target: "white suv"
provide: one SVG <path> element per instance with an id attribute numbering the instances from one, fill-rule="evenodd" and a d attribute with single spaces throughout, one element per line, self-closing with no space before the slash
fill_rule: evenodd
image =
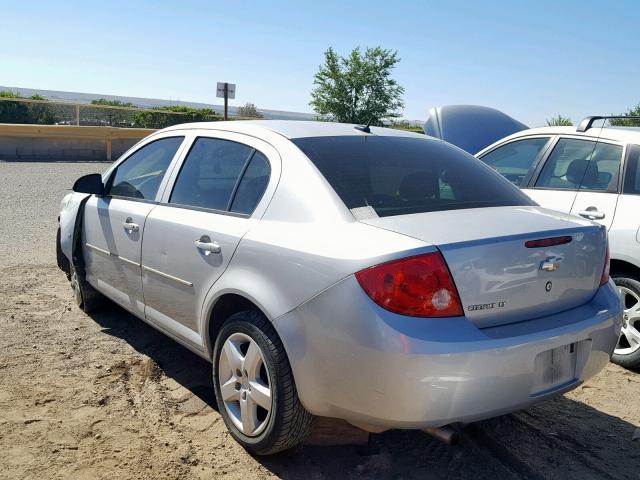
<path id="1" fill-rule="evenodd" d="M 499 172 L 525 192 L 541 206 L 578 215 L 605 225 L 609 232 L 611 263 L 611 273 L 624 298 L 625 309 L 622 333 L 612 359 L 615 363 L 628 368 L 640 368 L 640 171 L 638 167 L 640 155 L 640 128 L 593 127 L 594 120 L 602 120 L 608 117 L 588 117 L 577 127 L 548 127 L 523 130 L 502 139 L 478 152 L 476 156 Z"/>

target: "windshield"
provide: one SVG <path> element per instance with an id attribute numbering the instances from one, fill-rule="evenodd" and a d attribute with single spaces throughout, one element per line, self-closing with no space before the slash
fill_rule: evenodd
<path id="1" fill-rule="evenodd" d="M 446 143 L 426 138 L 396 137 L 355 135 L 351 136 L 299 138 L 292 140 L 310 159 L 323 175 L 349 209 L 371 207 L 379 217 L 446 210 L 502 206 L 534 205 L 535 203 L 500 175 L 473 157 Z"/>

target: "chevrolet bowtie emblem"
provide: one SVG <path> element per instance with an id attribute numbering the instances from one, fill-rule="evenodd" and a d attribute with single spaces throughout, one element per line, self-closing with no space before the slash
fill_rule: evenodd
<path id="1" fill-rule="evenodd" d="M 563 259 L 560 257 L 551 256 L 546 258 L 545 260 L 541 262 L 540 266 L 540 270 L 544 270 L 550 272 L 558 270 L 560 268 L 560 264 Z"/>

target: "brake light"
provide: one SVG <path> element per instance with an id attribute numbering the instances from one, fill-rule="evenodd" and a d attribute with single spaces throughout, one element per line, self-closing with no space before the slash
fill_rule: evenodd
<path id="1" fill-rule="evenodd" d="M 530 240 L 525 242 L 525 248 L 542 248 L 560 245 L 569 243 L 573 240 L 571 236 L 559 236 L 561 237 L 543 238 L 544 239 Z"/>
<path id="2" fill-rule="evenodd" d="M 608 237 L 606 240 L 605 257 L 605 259 L 602 276 L 601 275 L 600 286 L 601 286 L 605 284 L 609 281 L 610 271 L 610 255 L 608 241 Z"/>
<path id="3" fill-rule="evenodd" d="M 371 299 L 383 308 L 398 314 L 420 317 L 442 317 L 461 316 L 463 312 L 459 297 L 454 283 L 448 268 L 440 252 L 434 252 L 401 259 L 370 267 L 355 274 L 360 285 Z"/>

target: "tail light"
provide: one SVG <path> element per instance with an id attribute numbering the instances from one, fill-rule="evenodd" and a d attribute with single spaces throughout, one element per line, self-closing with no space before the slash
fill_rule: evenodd
<path id="1" fill-rule="evenodd" d="M 356 273 L 355 275 L 359 283 L 370 298 L 383 308 L 398 314 L 419 317 L 440 317 L 461 316 L 463 312 L 459 297 L 454 283 L 448 268 L 440 252 L 433 252 L 425 254 L 401 259 L 374 266 Z"/>
<path id="2" fill-rule="evenodd" d="M 605 284 L 609 281 L 610 271 L 610 255 L 608 241 L 608 237 L 606 240 L 605 252 L 606 250 L 605 256 L 605 260 L 602 274 L 600 282 L 600 286 L 604 285 Z"/>

